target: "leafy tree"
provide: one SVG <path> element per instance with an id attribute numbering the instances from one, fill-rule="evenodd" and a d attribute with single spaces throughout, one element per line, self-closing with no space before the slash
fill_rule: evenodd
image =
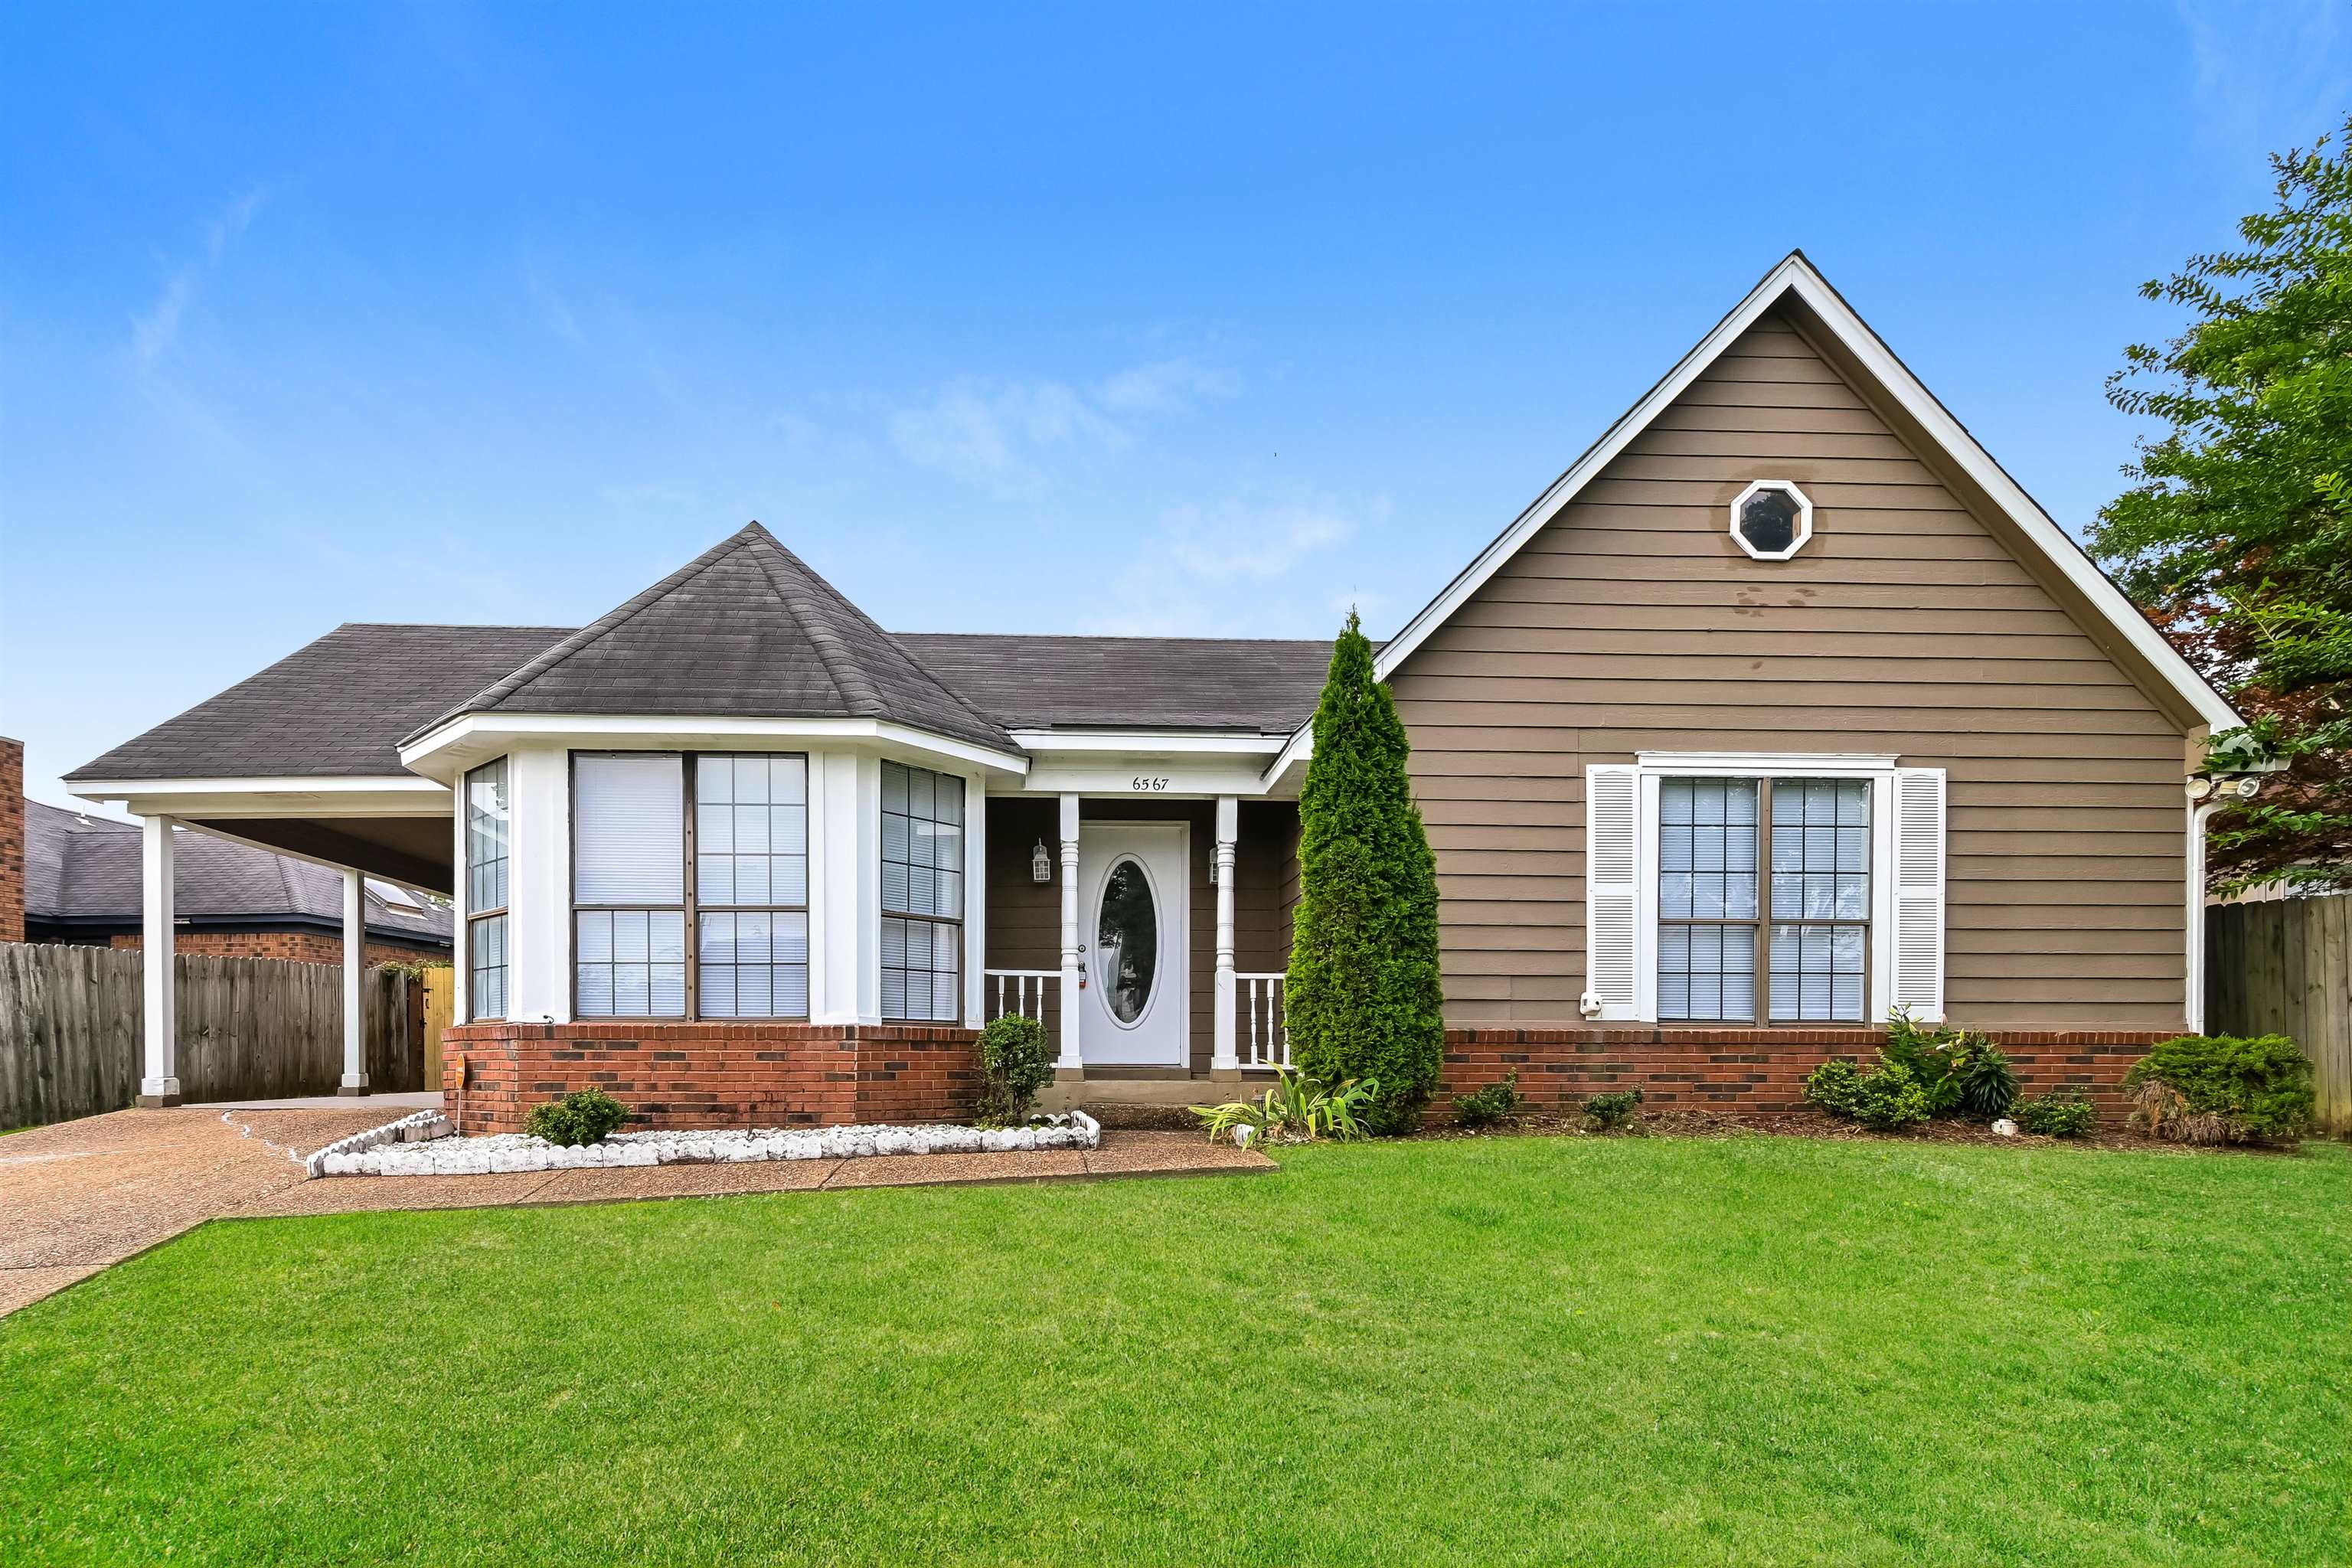
<path id="1" fill-rule="evenodd" d="M 1411 1131 L 1437 1083 L 1444 1058 L 1435 866 L 1406 771 L 1409 743 L 1388 686 L 1374 679 L 1372 649 L 1353 611 L 1338 640 L 1313 722 L 1314 750 L 1301 794 L 1300 893 L 1285 995 L 1286 1016 L 1295 1060 L 1304 1073 L 1320 1081 L 1377 1080 L 1378 1091 L 1363 1120 L 1378 1134 Z"/>
<path id="2" fill-rule="evenodd" d="M 2142 296 L 2186 309 L 2189 327 L 2162 346 L 2133 345 L 2107 393 L 2120 410 L 2168 424 L 2168 433 L 2140 443 L 2130 489 L 2104 510 L 2091 537 L 2094 552 L 2189 659 L 2249 717 L 2249 730 L 2212 737 L 2208 758 L 2219 765 L 2267 752 L 2289 765 L 2253 803 L 2216 813 L 2210 862 L 2215 886 L 2226 889 L 2272 881 L 2321 887 L 2352 884 L 2352 149 L 2321 142 L 2273 158 L 2275 206 L 2240 221 L 2243 247 L 2195 257 L 2172 279 L 2144 283 Z"/>

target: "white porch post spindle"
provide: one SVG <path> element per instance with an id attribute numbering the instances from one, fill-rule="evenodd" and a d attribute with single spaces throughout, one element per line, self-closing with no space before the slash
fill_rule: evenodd
<path id="1" fill-rule="evenodd" d="M 1059 797 L 1059 822 L 1061 893 L 1060 989 L 1060 1051 L 1055 1070 L 1075 1076 L 1083 1071 L 1080 1040 L 1081 955 L 1079 952 L 1079 911 L 1077 881 L 1079 869 L 1079 795 L 1066 793 Z"/>
<path id="2" fill-rule="evenodd" d="M 1215 807 L 1214 877 L 1215 886 L 1215 935 L 1213 1073 L 1238 1075 L 1235 972 L 1234 886 L 1237 827 L 1237 797 L 1225 795 L 1217 797 Z"/>
<path id="3" fill-rule="evenodd" d="M 176 1074 L 176 1003 L 173 819 L 152 815 L 142 819 L 142 921 L 143 1068 L 138 1103 L 150 1108 L 180 1103 L 181 1085 Z"/>
<path id="4" fill-rule="evenodd" d="M 367 1095 L 370 1083 L 365 1069 L 364 1010 L 364 984 L 365 965 L 363 878 L 360 870 L 346 868 L 343 872 L 343 1068 L 339 1093 L 348 1096 Z"/>

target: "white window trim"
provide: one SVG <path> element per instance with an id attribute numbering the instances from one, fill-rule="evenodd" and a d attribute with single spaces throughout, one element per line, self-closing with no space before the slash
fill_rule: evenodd
<path id="1" fill-rule="evenodd" d="M 1658 1024 L 1656 959 L 1659 919 L 1656 868 L 1660 853 L 1660 779 L 1674 776 L 1860 778 L 1872 784 L 1872 842 L 1869 984 L 1863 1026 L 1885 1020 L 1892 1005 L 1895 957 L 1895 784 L 1897 760 L 1893 754 L 1685 752 L 1638 752 L 1636 758 L 1638 786 L 1635 946 L 1635 1021 Z M 1750 1027 L 1798 1027 L 1801 1025 L 1771 1025 L 1760 1017 Z"/>
<path id="2" fill-rule="evenodd" d="M 1790 560 L 1812 537 L 1813 505 L 1807 494 L 1792 480 L 1765 478 L 1752 482 L 1732 501 L 1727 510 L 1728 532 L 1733 542 L 1746 553 L 1756 560 L 1775 562 Z M 1741 533 L 1738 525 L 1741 510 L 1752 497 L 1766 489 L 1786 492 L 1798 505 L 1797 525 L 1790 543 L 1784 550 L 1769 552 L 1758 549 Z"/>

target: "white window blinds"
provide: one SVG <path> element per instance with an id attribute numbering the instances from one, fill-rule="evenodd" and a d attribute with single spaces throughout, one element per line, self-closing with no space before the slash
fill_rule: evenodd
<path id="1" fill-rule="evenodd" d="M 575 902 L 583 905 L 682 905 L 684 899 L 684 814 L 682 760 L 676 754 L 581 755 L 574 759 L 574 807 Z"/>

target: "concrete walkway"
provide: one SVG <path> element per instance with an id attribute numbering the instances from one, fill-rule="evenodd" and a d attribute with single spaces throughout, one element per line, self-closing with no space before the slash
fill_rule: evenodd
<path id="1" fill-rule="evenodd" d="M 382 1124 L 393 1114 L 362 1100 L 356 1108 L 233 1111 L 191 1107 L 126 1110 L 24 1131 L 0 1139 L 0 1313 L 6 1313 L 213 1218 L 306 1180 L 299 1156 L 336 1139 Z"/>
<path id="2" fill-rule="evenodd" d="M 300 1156 L 404 1113 L 385 1098 L 289 1108 L 132 1110 L 0 1137 L 0 1316 L 214 1218 L 578 1203 L 855 1187 L 1270 1170 L 1273 1163 L 1255 1152 L 1210 1145 L 1197 1133 L 1107 1131 L 1097 1150 L 619 1168 L 471 1176 L 307 1178 Z"/>

